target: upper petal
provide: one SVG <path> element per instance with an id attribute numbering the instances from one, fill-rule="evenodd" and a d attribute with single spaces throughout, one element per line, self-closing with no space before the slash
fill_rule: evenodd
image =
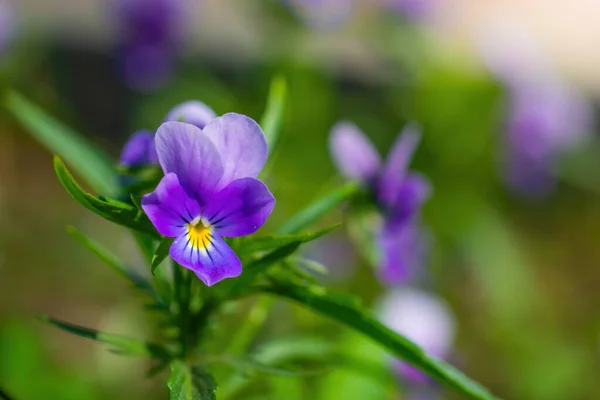
<path id="1" fill-rule="evenodd" d="M 249 117 L 234 113 L 227 113 L 210 121 L 202 131 L 212 142 L 220 154 L 223 165 L 223 175 L 218 187 L 223 188 L 234 180 L 247 177 L 256 178 L 262 169 L 267 159 L 268 150 L 265 136 L 258 124 Z"/>
<path id="2" fill-rule="evenodd" d="M 233 237 L 247 235 L 254 233 L 262 226 L 272 211 L 276 200 L 265 184 L 259 180 L 252 178 L 242 178 L 232 182 L 222 190 L 214 195 L 207 204 L 203 214 L 208 220 L 218 234 L 227 237 Z"/>
<path id="3" fill-rule="evenodd" d="M 200 214 L 200 207 L 198 203 L 195 199 L 190 198 L 180 184 L 176 173 L 168 173 L 161 180 L 154 191 L 143 196 L 142 201 L 142 208 L 161 235 L 172 237 L 177 236 L 186 229 L 186 225 Z"/>
<path id="4" fill-rule="evenodd" d="M 210 235 L 201 247 L 193 245 L 189 238 L 187 233 L 183 233 L 176 238 L 170 249 L 170 256 L 177 262 L 183 266 L 190 269 L 195 272 L 199 279 L 203 281 L 207 286 L 211 286 L 216 283 L 226 278 L 239 276 L 242 272 L 242 268 L 241 261 L 233 251 L 221 237 Z"/>
<path id="5" fill-rule="evenodd" d="M 380 168 L 381 162 L 379 154 L 370 141 L 355 124 L 348 122 L 338 122 L 332 129 L 330 136 L 330 151 L 337 168 L 342 174 L 351 179 L 356 179 L 364 182 L 368 182 L 376 176 Z"/>
<path id="6" fill-rule="evenodd" d="M 388 155 L 380 176 L 378 184 L 378 196 L 381 203 L 388 206 L 392 204 L 397 197 L 403 183 L 407 169 L 420 138 L 420 133 L 415 125 L 408 125 L 401 133 L 394 144 Z"/>
<path id="7" fill-rule="evenodd" d="M 155 141 L 159 162 L 165 174 L 172 172 L 176 174 L 181 185 L 189 195 L 195 195 L 201 203 L 205 203 L 207 199 L 215 190 L 223 174 L 223 165 L 217 150 L 211 141 L 204 135 L 200 129 L 190 124 L 171 121 L 162 124 L 158 129 Z"/>
<path id="8" fill-rule="evenodd" d="M 146 130 L 142 130 L 134 133 L 125 144 L 120 155 L 120 162 L 122 165 L 131 167 L 135 166 L 139 166 L 147 164 L 154 164 L 158 162 L 154 140 L 154 134 Z"/>
<path id="9" fill-rule="evenodd" d="M 174 121 L 185 122 L 194 125 L 199 128 L 202 129 L 213 119 L 217 117 L 216 113 L 209 107 L 205 104 L 199 101 L 192 100 L 183 103 L 176 106 L 170 110 L 165 119 L 165 121 Z"/>

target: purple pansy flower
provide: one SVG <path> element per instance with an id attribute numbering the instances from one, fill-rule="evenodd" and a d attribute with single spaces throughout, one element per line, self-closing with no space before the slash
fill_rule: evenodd
<path id="1" fill-rule="evenodd" d="M 440 298 L 430 293 L 414 288 L 403 288 L 389 291 L 382 301 L 380 308 L 380 320 L 391 329 L 407 337 L 421 347 L 428 353 L 443 359 L 449 357 L 456 330 L 454 316 L 447 304 Z M 393 363 L 395 371 L 405 380 L 414 384 L 428 382 L 428 377 L 417 369 L 399 360 L 394 359 Z"/>
<path id="2" fill-rule="evenodd" d="M 356 125 L 348 122 L 340 122 L 333 127 L 330 139 L 330 148 L 334 161 L 341 173 L 348 178 L 361 182 L 370 192 L 381 212 L 383 221 L 377 229 L 376 239 L 379 245 L 379 275 L 384 283 L 395 285 L 405 283 L 414 273 L 419 266 L 422 253 L 422 238 L 419 230 L 418 211 L 430 193 L 430 185 L 422 175 L 408 171 L 408 166 L 421 135 L 411 126 L 404 129 L 393 146 L 384 164 L 376 149 Z"/>
<path id="3" fill-rule="evenodd" d="M 114 0 L 114 15 L 119 28 L 120 54 L 121 69 L 127 83 L 134 88 L 140 90 L 151 90 L 163 84 L 169 77 L 178 51 L 185 35 L 187 0 Z"/>
<path id="4" fill-rule="evenodd" d="M 120 163 L 125 166 L 132 167 L 153 164 L 158 164 L 158 158 L 156 152 L 154 141 L 154 134 L 146 130 L 142 130 L 133 134 L 123 147 L 120 158 Z M 199 101 L 192 100 L 183 103 L 172 108 L 167 115 L 164 121 L 175 121 L 188 123 L 202 129 L 212 120 L 217 116 L 215 112 L 205 104 Z"/>
<path id="5" fill-rule="evenodd" d="M 262 226 L 274 207 L 275 199 L 264 183 L 256 178 L 262 169 L 267 158 L 267 142 L 259 125 L 248 117 L 233 113 L 228 113 L 210 121 L 202 130 L 191 124 L 171 121 L 163 123 L 158 129 L 155 140 L 158 159 L 165 175 L 154 191 L 142 197 L 142 208 L 162 236 L 175 238 L 170 250 L 171 257 L 181 265 L 194 271 L 200 280 L 210 286 L 225 278 L 239 276 L 242 271 L 242 263 L 222 237 L 234 237 L 252 234 Z"/>

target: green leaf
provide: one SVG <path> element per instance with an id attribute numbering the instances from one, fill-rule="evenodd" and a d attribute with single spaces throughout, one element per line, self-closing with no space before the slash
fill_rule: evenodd
<path id="1" fill-rule="evenodd" d="M 307 207 L 292 217 L 276 231 L 280 234 L 291 234 L 296 233 L 309 226 L 333 208 L 339 205 L 339 204 L 355 195 L 359 190 L 359 185 L 355 182 L 351 182 L 336 189 Z"/>
<path id="2" fill-rule="evenodd" d="M 171 364 L 171 375 L 168 382 L 168 386 L 170 390 L 170 400 L 216 400 L 216 393 L 217 386 L 212 375 L 198 367 L 190 367 L 180 360 L 174 360 Z"/>
<path id="3" fill-rule="evenodd" d="M 342 224 L 336 224 L 313 232 L 297 234 L 281 235 L 273 236 L 251 237 L 247 238 L 236 250 L 236 253 L 241 257 L 251 255 L 258 252 L 269 251 L 295 242 L 306 243 L 314 240 L 338 228 Z"/>
<path id="4" fill-rule="evenodd" d="M 110 158 L 82 136 L 55 119 L 36 106 L 18 93 L 10 90 L 4 100 L 6 107 L 30 133 L 33 137 L 51 151 L 59 155 L 67 161 L 81 178 L 95 191 L 111 196 L 115 196 L 119 193 L 118 175 Z"/>
<path id="5" fill-rule="evenodd" d="M 496 399 L 483 387 L 469 378 L 447 363 L 425 353 L 421 348 L 405 337 L 396 333 L 379 322 L 353 297 L 332 294 L 322 287 L 302 285 L 278 279 L 273 279 L 274 285 L 262 289 L 266 292 L 275 294 L 282 297 L 294 300 L 319 313 L 335 320 L 360 332 L 386 348 L 389 352 L 411 364 L 451 388 L 472 398 L 482 400 L 491 400 Z"/>
<path id="6" fill-rule="evenodd" d="M 151 297 L 158 305 L 164 305 L 149 282 L 130 268 L 127 264 L 118 257 L 96 241 L 86 236 L 74 227 L 72 226 L 67 226 L 67 231 L 73 238 L 107 264 L 115 272 L 128 280 L 137 288 Z"/>
<path id="7" fill-rule="evenodd" d="M 169 250 L 175 238 L 165 237 L 159 244 L 154 255 L 152 259 L 151 266 L 151 271 L 154 276 L 155 269 L 164 261 L 164 260 L 169 254 Z"/>
<path id="8" fill-rule="evenodd" d="M 275 76 L 272 81 L 270 87 L 269 95 L 265 111 L 260 121 L 260 125 L 264 133 L 267 140 L 269 150 L 271 153 L 277 144 L 279 137 L 283 114 L 287 87 L 285 80 L 282 76 Z"/>
<path id="9" fill-rule="evenodd" d="M 62 321 L 46 316 L 42 316 L 38 318 L 44 322 L 48 323 L 68 332 L 79 336 L 97 341 L 113 346 L 115 352 L 121 354 L 159 358 L 163 359 L 170 356 L 167 350 L 158 344 L 149 343 L 125 336 L 121 335 L 107 333 L 73 324 Z"/>
<path id="10" fill-rule="evenodd" d="M 84 191 L 74 179 L 59 156 L 54 156 L 54 166 L 57 177 L 67 192 L 76 200 L 85 207 L 102 217 L 108 220 L 146 234 L 156 238 L 162 238 L 145 215 L 133 205 L 104 197 L 100 198 L 94 196 Z"/>
<path id="11" fill-rule="evenodd" d="M 245 289 L 248 289 L 253 284 L 257 277 L 264 273 L 272 266 L 282 261 L 295 252 L 302 242 L 296 241 L 295 242 L 285 245 L 248 264 L 244 269 L 242 275 L 230 283 L 231 287 L 231 292 L 239 294 Z"/>

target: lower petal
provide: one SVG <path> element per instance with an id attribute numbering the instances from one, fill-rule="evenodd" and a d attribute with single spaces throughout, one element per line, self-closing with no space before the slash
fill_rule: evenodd
<path id="1" fill-rule="evenodd" d="M 225 241 L 220 237 L 209 234 L 199 240 L 193 237 L 191 239 L 189 232 L 184 232 L 177 237 L 170 249 L 170 255 L 179 264 L 193 271 L 201 281 L 210 286 L 226 278 L 236 277 L 240 275 L 242 271 L 241 261 Z"/>
<path id="2" fill-rule="evenodd" d="M 411 222 L 401 227 L 392 227 L 389 225 L 384 226 L 378 238 L 380 250 L 380 263 L 378 273 L 380 279 L 385 285 L 395 286 L 404 284 L 409 282 L 420 272 L 424 263 L 425 249 L 425 241 L 418 226 Z"/>

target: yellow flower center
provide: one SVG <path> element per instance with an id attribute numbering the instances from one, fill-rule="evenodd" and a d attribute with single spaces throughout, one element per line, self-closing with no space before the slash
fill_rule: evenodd
<path id="1" fill-rule="evenodd" d="M 201 218 L 197 218 L 187 225 L 188 233 L 188 237 L 192 246 L 196 248 L 205 249 L 210 245 L 211 241 L 211 226 L 207 221 L 203 221 Z"/>

